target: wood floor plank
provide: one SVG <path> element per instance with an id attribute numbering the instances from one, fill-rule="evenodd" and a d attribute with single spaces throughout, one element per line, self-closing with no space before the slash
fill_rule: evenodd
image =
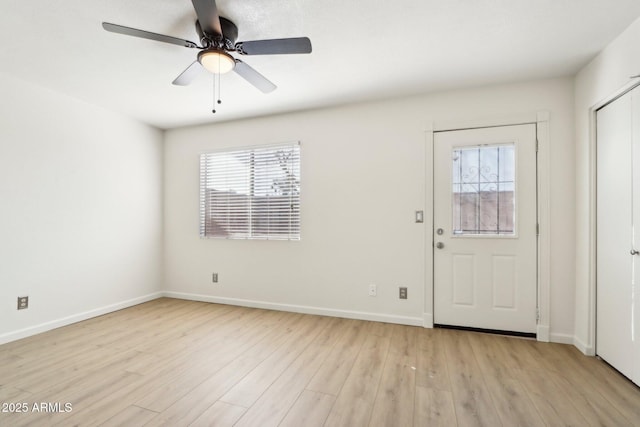
<path id="1" fill-rule="evenodd" d="M 0 387 L 0 408 L 0 426 L 11 426 L 18 425 L 26 420 L 30 416 L 29 414 L 33 400 L 31 398 L 31 393 L 16 388 L 6 387 Z M 22 413 L 16 412 L 16 405 L 20 405 L 21 409 L 23 408 L 23 404 L 27 404 L 27 413 Z M 7 407 L 3 407 L 6 403 Z M 13 403 L 13 407 L 9 406 Z"/>
<path id="2" fill-rule="evenodd" d="M 416 385 L 418 386 L 448 391 L 451 390 L 449 375 L 446 363 L 446 356 L 444 351 L 442 351 L 444 345 L 443 330 L 438 328 L 434 329 L 424 329 L 418 330 L 418 343 L 416 373 Z"/>
<path id="3" fill-rule="evenodd" d="M 238 427 L 261 427 L 278 426 L 284 417 L 304 390 L 305 387 L 318 370 L 335 344 L 335 340 L 339 338 L 345 332 L 341 326 L 346 322 L 335 318 L 326 320 L 327 324 L 320 334 L 313 341 L 308 344 L 304 350 L 259 398 L 240 419 L 236 425 Z"/>
<path id="4" fill-rule="evenodd" d="M 389 323 L 373 322 L 369 322 L 369 333 L 373 335 L 389 338 L 393 335 L 393 329 L 394 325 Z"/>
<path id="5" fill-rule="evenodd" d="M 279 425 L 279 427 L 298 427 L 302 426 L 309 427 L 319 427 L 323 426 L 332 407 L 335 401 L 336 397 L 332 395 L 308 390 L 304 390 L 298 398 L 285 417 Z"/>
<path id="6" fill-rule="evenodd" d="M 5 344 L 2 345 L 3 350 L 20 356 L 27 359 L 32 354 L 38 354 L 42 346 L 48 346 L 51 350 L 58 346 L 62 347 L 68 342 L 84 338 L 86 339 L 86 330 L 83 325 L 79 323 L 51 330 L 45 333 L 39 334 Z"/>
<path id="7" fill-rule="evenodd" d="M 32 357 L 22 357 L 15 359 L 9 364 L 7 360 L 2 373 L 2 383 L 6 384 L 10 383 L 15 385 L 17 381 L 28 381 L 32 376 L 40 378 L 48 373 L 55 372 L 60 365 L 67 365 L 82 359 L 88 354 L 95 354 L 100 348 L 92 345 L 79 348 L 69 349 L 60 354 L 56 355 L 53 351 L 49 351 L 46 359 L 42 360 L 41 357 L 35 359 Z M 72 351 L 75 356 L 71 361 L 68 356 Z M 51 350 L 46 344 L 44 347 Z M 38 364 L 33 362 L 37 360 Z"/>
<path id="8" fill-rule="evenodd" d="M 156 413 L 133 405 L 129 405 L 114 416 L 99 425 L 101 427 L 111 427 L 134 426 L 141 426 L 145 424 L 158 414 Z"/>
<path id="9" fill-rule="evenodd" d="M 131 373 L 126 370 L 127 365 L 136 357 L 137 353 L 132 351 L 127 356 L 113 361 L 107 365 L 103 365 L 102 369 L 93 371 L 83 376 L 79 376 L 57 385 L 43 393 L 34 395 L 41 401 L 49 402 L 56 398 L 63 398 L 65 402 L 73 403 L 73 411 L 56 417 L 55 422 L 50 422 L 51 425 L 73 425 L 77 423 L 86 426 L 94 426 L 106 422 L 131 405 L 132 400 L 127 399 L 133 390 L 137 390 L 145 384 L 146 378 L 142 375 Z"/>
<path id="10" fill-rule="evenodd" d="M 63 422 L 56 424 L 61 426 L 76 425 L 82 425 L 85 427 L 94 427 L 113 419 L 132 405 L 125 405 L 129 402 L 122 397 L 128 396 L 131 391 L 139 389 L 145 380 L 137 374 L 133 382 L 123 384 L 115 393 L 104 395 L 99 399 L 86 401 L 80 408 L 76 408 L 74 413 L 65 418 Z M 147 411 L 145 418 L 151 419 L 157 415 L 154 411 L 150 411 L 136 406 L 136 408 Z"/>
<path id="11" fill-rule="evenodd" d="M 488 389 L 483 379 L 482 373 L 473 353 L 467 334 L 463 334 L 457 331 L 446 331 L 445 349 L 448 369 L 450 376 L 457 421 L 461 425 L 486 426 L 499 426 L 501 422 Z"/>
<path id="12" fill-rule="evenodd" d="M 457 424 L 452 394 L 450 391 L 445 391 L 438 389 L 417 386 L 416 390 L 413 421 L 413 426 L 447 427 L 456 426 Z"/>
<path id="13" fill-rule="evenodd" d="M 576 409 L 587 421 L 588 425 L 595 426 L 628 426 L 633 425 L 631 421 L 627 419 L 599 393 L 593 390 L 589 383 L 584 383 L 576 378 L 576 373 L 566 373 L 558 376 L 551 379 L 562 391 L 567 399 L 571 402 Z M 640 418 L 638 422 L 640 425 Z"/>
<path id="14" fill-rule="evenodd" d="M 208 313 L 206 307 L 196 306 L 196 308 L 181 316 L 167 320 L 163 319 L 161 324 L 154 320 L 151 327 L 154 332 L 153 339 L 140 342 L 135 348 L 137 350 L 170 356 L 180 352 L 189 346 L 189 341 L 188 334 L 194 334 L 201 328 L 212 328 L 216 325 L 226 328 L 226 322 L 234 316 L 234 310 L 228 307 L 222 309 L 214 305 L 212 312 Z"/>
<path id="15" fill-rule="evenodd" d="M 262 394 L 298 356 L 306 347 L 326 326 L 327 319 L 319 317 L 304 317 L 299 320 L 302 327 L 298 327 L 274 353 L 251 372 L 221 398 L 222 401 L 239 406 L 249 407 L 255 403 Z"/>
<path id="16" fill-rule="evenodd" d="M 365 340 L 369 328 L 369 324 L 365 322 L 353 320 L 345 324 L 347 331 L 336 343 L 332 351 L 316 374 L 308 384 L 307 389 L 321 393 L 337 396 L 352 368 L 358 354 Z"/>
<path id="17" fill-rule="evenodd" d="M 134 320 L 140 324 L 148 324 L 152 318 L 162 316 L 169 316 L 173 313 L 181 313 L 185 307 L 194 307 L 189 301 L 177 300 L 166 298 L 160 298 L 146 303 L 136 305 L 125 309 L 112 312 L 83 321 L 81 326 L 99 330 L 103 330 L 107 328 L 112 328 L 118 325 L 127 324 Z"/>
<path id="18" fill-rule="evenodd" d="M 9 402 L 18 402 L 22 401 L 32 394 L 31 393 L 17 388 L 12 387 L 0 386 L 0 402 L 8 403 Z"/>
<path id="19" fill-rule="evenodd" d="M 29 404 L 27 412 L 16 412 L 12 411 L 3 413 L 0 413 L 0 426 L 5 427 L 18 427 L 26 425 L 33 418 L 33 414 L 31 412 L 31 404 Z M 9 403 L 15 403 L 14 401 Z"/>
<path id="20" fill-rule="evenodd" d="M 519 370 L 525 368 L 525 367 L 531 370 L 538 370 L 542 371 L 548 368 L 544 365 L 526 349 L 529 348 L 532 341 L 527 339 L 516 338 L 505 336 L 495 336 L 493 342 L 495 346 L 495 350 L 501 354 L 506 366 L 513 370 Z M 543 345 L 549 343 L 538 343 Z"/>
<path id="21" fill-rule="evenodd" d="M 189 426 L 192 427 L 229 427 L 234 426 L 237 420 L 244 414 L 247 409 L 242 407 L 219 401 L 218 401 L 208 409 Z"/>
<path id="22" fill-rule="evenodd" d="M 525 384 L 529 395 L 544 422 L 548 426 L 586 426 L 590 423 L 580 414 L 571 401 L 560 387 L 552 380 L 546 376 L 540 375 L 540 371 L 533 371 L 526 369 L 515 371 L 521 382 Z"/>
<path id="23" fill-rule="evenodd" d="M 221 322 L 219 326 L 209 333 L 206 338 L 197 343 L 185 343 L 171 352 L 149 349 L 142 352 L 144 356 L 134 365 L 130 366 L 129 371 L 145 374 L 155 374 L 164 367 L 173 365 L 173 369 L 177 369 L 186 364 L 192 364 L 197 357 L 206 360 L 210 358 L 212 352 L 224 350 L 228 344 L 234 346 L 238 343 L 250 347 L 254 338 L 259 337 L 280 323 L 291 321 L 294 315 L 288 313 L 261 311 L 257 310 L 260 316 L 255 324 L 242 322 L 229 324 L 225 323 L 230 319 L 218 316 L 206 320 L 215 325 Z"/>
<path id="24" fill-rule="evenodd" d="M 415 382 L 417 358 L 417 328 L 413 328 L 399 325 L 394 325 L 385 364 L 373 408 L 371 419 L 369 425 L 383 427 L 396 426 L 400 427 L 413 425 L 413 409 L 415 398 Z"/>
<path id="25" fill-rule="evenodd" d="M 12 372 L 11 368 L 19 364 L 24 366 L 24 363 L 26 363 L 26 357 L 18 355 L 13 353 L 8 350 L 0 351 L 0 360 L 5 362 L 4 366 L 0 366 L 0 388 L 2 384 L 8 382 L 7 375 Z"/>
<path id="26" fill-rule="evenodd" d="M 216 403 L 220 397 L 230 389 L 261 361 L 254 356 L 252 357 L 243 356 L 235 360 L 224 368 L 217 372 L 197 386 L 191 391 L 178 400 L 165 410 L 149 421 L 145 426 L 166 426 L 170 427 L 187 426 L 199 419 L 200 416 L 208 411 L 210 407 Z M 242 407 L 242 413 L 246 412 L 246 408 Z M 228 404 L 224 403 L 224 405 L 235 406 Z"/>
<path id="27" fill-rule="evenodd" d="M 114 361 L 129 360 L 135 358 L 136 352 L 132 351 L 121 352 L 114 349 L 106 349 L 97 347 L 86 352 L 77 355 L 73 358 L 66 358 L 58 360 L 52 364 L 48 364 L 46 369 L 42 370 L 35 369 L 24 373 L 24 376 L 16 378 L 13 384 L 17 387 L 34 393 L 38 393 L 45 390 L 49 384 L 59 381 L 68 381 L 74 378 L 86 375 L 91 372 L 99 371 L 103 367 Z"/>
<path id="28" fill-rule="evenodd" d="M 534 340 L 523 340 L 522 344 L 525 351 L 522 353 L 527 353 L 535 359 L 536 365 L 525 365 L 530 370 L 543 370 L 547 372 L 552 372 L 560 374 L 571 368 L 571 361 L 565 358 L 560 354 L 558 353 L 557 349 L 561 347 L 565 347 L 565 345 L 555 343 L 543 342 L 538 342 Z"/>
<path id="29" fill-rule="evenodd" d="M 110 396 L 88 406 L 86 410 L 100 415 L 94 417 L 88 425 L 96 425 L 123 410 L 122 402 L 137 402 L 140 407 L 150 406 L 146 409 L 158 412 L 168 407 L 185 393 L 198 386 L 209 373 L 230 362 L 243 353 L 246 348 L 252 346 L 252 340 L 247 340 L 245 335 L 239 334 L 246 339 L 241 340 L 236 339 L 231 345 L 224 345 L 226 341 L 222 340 L 218 353 L 207 353 L 204 358 L 195 356 L 189 353 L 184 354 L 192 360 L 183 361 L 183 365 L 176 367 L 158 365 L 157 371 L 140 379 L 136 384 L 122 390 L 118 396 Z M 165 419 L 164 414 L 154 417 L 151 421 L 162 420 L 164 425 L 175 425 L 175 416 Z M 263 329 L 250 327 L 246 330 L 259 336 Z M 225 328 L 220 328 L 217 332 L 222 333 Z M 180 409 L 184 409 L 184 406 L 176 405 Z M 199 413 L 189 419 L 195 419 Z M 181 413 L 181 415 L 186 415 L 188 411 Z M 212 359 L 216 363 L 209 363 Z"/>
<path id="30" fill-rule="evenodd" d="M 582 365 L 581 360 L 587 357 L 577 352 L 566 352 L 566 346 L 554 346 L 549 348 L 551 352 L 556 352 L 563 368 L 559 375 L 554 376 L 552 380 L 563 389 L 578 411 L 593 425 L 620 426 L 631 425 L 632 419 L 625 418 L 621 412 L 607 400 L 606 396 L 597 389 L 592 386 L 593 372 L 590 368 L 594 365 Z M 594 358 L 590 358 L 594 362 L 599 362 Z M 638 424 L 640 424 L 640 418 L 637 418 Z"/>
<path id="31" fill-rule="evenodd" d="M 564 373 L 568 380 L 576 383 L 576 387 L 599 412 L 606 418 L 616 419 L 615 413 L 611 413 L 613 408 L 623 415 L 630 425 L 640 425 L 640 388 L 624 377 L 604 362 L 598 358 L 583 356 L 576 348 L 569 346 L 558 346 L 553 349 L 562 358 L 566 358 L 569 362 L 573 362 L 576 370 L 581 369 L 581 375 L 568 376 Z M 598 383 L 598 387 L 593 386 L 594 382 Z M 592 404 L 596 399 L 598 403 Z"/>
<path id="32" fill-rule="evenodd" d="M 289 336 L 277 328 L 267 334 L 250 348 L 240 354 L 228 365 L 208 378 L 170 406 L 150 422 L 148 426 L 156 426 L 160 425 L 173 426 L 187 425 L 195 420 L 250 372 L 274 352 L 274 348 L 285 342 Z M 299 318 L 296 314 L 289 316 L 289 322 L 281 325 L 286 331 Z"/>
<path id="33" fill-rule="evenodd" d="M 543 421 L 529 397 L 525 388 L 516 377 L 513 371 L 506 362 L 496 343 L 503 338 L 487 334 L 468 334 L 469 340 L 476 360 L 482 372 L 484 381 L 493 399 L 494 404 L 500 418 L 505 426 L 515 425 L 520 426 L 545 426 Z"/>
<path id="34" fill-rule="evenodd" d="M 92 376 L 83 381 L 83 386 L 70 388 L 58 388 L 56 392 L 42 395 L 33 396 L 35 402 L 52 402 L 71 403 L 73 408 L 72 411 L 63 413 L 49 412 L 32 413 L 29 422 L 20 425 L 29 426 L 41 426 L 70 425 L 67 418 L 74 417 L 77 419 L 86 419 L 87 423 L 95 417 L 95 413 L 84 410 L 97 402 L 101 402 L 104 399 L 110 396 L 115 396 L 122 390 L 136 383 L 139 378 L 139 375 L 122 372 L 117 374 L 106 376 Z"/>
<path id="35" fill-rule="evenodd" d="M 606 370 L 610 368 L 594 358 L 578 357 L 578 350 L 572 351 L 570 347 L 558 344 L 531 341 L 527 343 L 527 351 L 536 358 L 546 372 L 554 372 L 552 380 L 562 396 L 563 400 L 569 400 L 576 409 L 587 421 L 587 425 L 616 425 L 621 422 L 621 414 L 626 423 L 634 423 L 640 419 L 640 397 L 637 392 L 637 387 L 633 385 L 626 379 L 618 383 L 615 379 L 622 379 L 615 375 L 605 375 L 596 392 L 592 385 L 593 381 L 604 368 Z M 610 396 L 616 396 L 610 403 L 608 400 Z M 617 384 L 623 388 L 618 389 Z"/>
<path id="36" fill-rule="evenodd" d="M 326 427 L 341 426 L 349 427 L 364 426 L 369 424 L 377 391 L 390 343 L 390 338 L 378 335 L 369 334 L 347 379 L 337 398 L 325 424 Z"/>
<path id="37" fill-rule="evenodd" d="M 388 358 L 378 388 L 378 393 L 374 402 L 371 418 L 369 425 L 381 427 L 394 426 L 400 427 L 413 425 L 413 408 L 415 397 L 415 371 L 411 366 L 393 359 Z"/>
<path id="38" fill-rule="evenodd" d="M 232 339 L 222 340 L 208 351 L 201 351 L 193 353 L 187 353 L 188 360 L 180 359 L 180 365 L 168 372 L 165 371 L 163 376 L 155 375 L 154 382 L 156 386 L 151 388 L 142 398 L 135 402 L 138 406 L 158 412 L 164 411 L 177 401 L 204 382 L 206 378 L 224 367 L 250 349 L 258 342 L 262 342 L 264 329 L 260 328 L 249 328 L 249 336 L 254 338 L 249 340 L 245 334 L 243 339 Z M 295 322 L 299 315 L 286 316 L 289 322 Z M 270 354 L 269 349 L 264 349 L 265 354 Z M 275 351 L 279 344 L 275 344 L 272 351 Z M 274 341 L 279 342 L 277 337 Z"/>

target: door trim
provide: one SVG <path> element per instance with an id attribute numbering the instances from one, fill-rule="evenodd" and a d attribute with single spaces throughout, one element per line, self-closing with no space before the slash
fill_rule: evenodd
<path id="1" fill-rule="evenodd" d="M 546 342 L 550 341 L 550 252 L 549 157 L 549 113 L 545 111 L 540 111 L 535 113 L 523 114 L 495 119 L 489 119 L 440 123 L 427 123 L 425 127 L 425 163 L 430 170 L 425 171 L 425 198 L 431 205 L 431 209 L 425 210 L 424 223 L 430 225 L 425 227 L 425 295 L 423 315 L 423 327 L 433 328 L 434 298 L 434 287 L 433 274 L 434 270 L 433 251 L 433 210 L 434 180 L 433 171 L 434 157 L 433 153 L 434 145 L 434 133 L 455 130 L 518 125 L 519 124 L 535 124 L 538 144 L 536 172 L 537 172 L 537 213 L 539 228 L 537 255 L 538 253 L 537 271 L 538 319 L 536 331 L 537 340 Z"/>

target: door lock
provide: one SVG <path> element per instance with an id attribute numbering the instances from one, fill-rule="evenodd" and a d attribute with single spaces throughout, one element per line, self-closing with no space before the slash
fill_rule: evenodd
<path id="1" fill-rule="evenodd" d="M 436 244 L 436 248 L 439 249 L 443 249 L 444 247 L 444 243 L 440 242 L 437 242 Z"/>
<path id="2" fill-rule="evenodd" d="M 636 255 L 640 254 L 640 252 L 634 249 L 631 249 L 630 254 L 632 255 Z"/>

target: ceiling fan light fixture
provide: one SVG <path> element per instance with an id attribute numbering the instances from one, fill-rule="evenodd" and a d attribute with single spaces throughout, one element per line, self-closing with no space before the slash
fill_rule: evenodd
<path id="1" fill-rule="evenodd" d="M 229 54 L 218 48 L 211 48 L 203 50 L 198 53 L 198 60 L 205 69 L 215 74 L 224 74 L 231 71 L 235 66 L 235 59 Z"/>

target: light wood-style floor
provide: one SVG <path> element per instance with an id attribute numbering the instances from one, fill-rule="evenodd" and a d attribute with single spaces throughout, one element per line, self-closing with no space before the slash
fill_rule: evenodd
<path id="1" fill-rule="evenodd" d="M 161 299 L 0 346 L 0 404 L 27 403 L 28 413 L 0 413 L 0 425 L 5 426 L 94 426 L 187 426 L 402 426 L 640 426 L 640 390 L 600 360 L 584 356 L 571 346 L 469 332 L 415 327 L 236 307 L 170 299 Z M 55 412 L 32 412 L 33 404 L 50 403 Z M 65 412 L 64 403 L 71 403 L 72 411 Z"/>

